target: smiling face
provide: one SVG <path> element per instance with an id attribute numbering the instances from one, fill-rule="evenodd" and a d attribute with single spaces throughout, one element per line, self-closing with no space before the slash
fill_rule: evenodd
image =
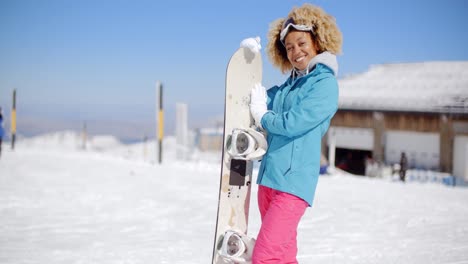
<path id="1" fill-rule="evenodd" d="M 303 70 L 306 69 L 311 59 L 317 55 L 317 50 L 311 34 L 310 32 L 298 31 L 290 31 L 286 37 L 284 43 L 286 50 L 288 59 L 293 66 L 294 67 L 299 70 Z"/>

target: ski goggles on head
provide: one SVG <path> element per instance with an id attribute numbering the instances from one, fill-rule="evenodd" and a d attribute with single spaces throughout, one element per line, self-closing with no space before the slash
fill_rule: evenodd
<path id="1" fill-rule="evenodd" d="M 294 19 L 292 18 L 287 18 L 283 24 L 282 29 L 280 35 L 280 40 L 284 45 L 284 40 L 286 36 L 292 28 L 293 28 L 299 31 L 309 31 L 313 33 L 313 28 L 305 25 L 299 24 L 295 24 Z"/>

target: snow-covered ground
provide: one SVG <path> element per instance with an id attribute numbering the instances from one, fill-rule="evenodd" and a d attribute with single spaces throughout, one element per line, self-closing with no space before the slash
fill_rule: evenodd
<path id="1" fill-rule="evenodd" d="M 214 153 L 195 153 L 191 161 L 176 161 L 173 140 L 165 142 L 165 156 L 163 165 L 154 164 L 155 143 L 123 145 L 110 136 L 94 137 L 85 150 L 80 149 L 80 137 L 73 133 L 58 133 L 19 141 L 13 153 L 6 143 L 0 161 L 0 263 L 210 263 L 214 233 L 219 179 L 220 157 Z M 388 180 L 335 174 L 320 178 L 314 207 L 308 209 L 299 227 L 299 250 L 298 259 L 300 263 L 448 263 L 453 264 L 468 263 L 468 189 L 449 187 L 441 184 L 401 183 Z M 255 196 L 258 186 L 253 186 L 249 233 L 255 237 L 260 226 Z"/>

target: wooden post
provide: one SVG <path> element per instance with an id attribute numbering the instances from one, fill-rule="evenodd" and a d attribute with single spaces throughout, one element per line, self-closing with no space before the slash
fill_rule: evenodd
<path id="1" fill-rule="evenodd" d="M 440 170 L 444 172 L 452 173 L 453 148 L 453 141 L 454 141 L 452 121 L 451 118 L 446 115 L 441 115 L 440 120 Z"/>
<path id="2" fill-rule="evenodd" d="M 384 162 L 384 145 L 385 125 L 384 114 L 380 112 L 373 112 L 373 128 L 374 134 L 373 155 L 373 159 L 380 164 Z"/>

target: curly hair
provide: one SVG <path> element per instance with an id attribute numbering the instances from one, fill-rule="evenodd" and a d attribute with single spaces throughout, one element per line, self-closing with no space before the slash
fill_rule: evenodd
<path id="1" fill-rule="evenodd" d="M 305 4 L 300 7 L 294 7 L 289 13 L 287 18 L 280 18 L 271 23 L 268 35 L 267 53 L 273 65 L 279 68 L 284 74 L 293 68 L 287 57 L 286 49 L 280 39 L 280 33 L 285 19 L 292 18 L 295 24 L 302 24 L 313 28 L 312 38 L 315 42 L 317 48 L 317 52 L 320 53 L 327 51 L 334 54 L 340 54 L 342 45 L 342 34 L 336 23 L 335 18 L 325 12 L 322 8 L 309 4 Z"/>

